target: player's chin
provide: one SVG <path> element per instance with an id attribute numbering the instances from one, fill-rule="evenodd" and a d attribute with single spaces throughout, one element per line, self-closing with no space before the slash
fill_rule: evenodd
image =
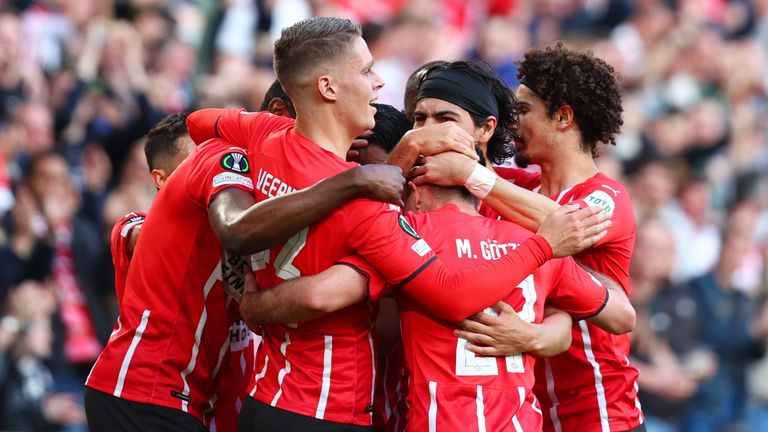
<path id="1" fill-rule="evenodd" d="M 374 107 L 373 113 L 369 116 L 367 118 L 365 124 L 366 122 L 366 131 L 373 129 L 375 125 L 375 119 L 374 115 L 376 111 Z"/>

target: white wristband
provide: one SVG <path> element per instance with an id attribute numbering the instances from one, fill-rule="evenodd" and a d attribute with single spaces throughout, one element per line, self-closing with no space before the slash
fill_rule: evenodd
<path id="1" fill-rule="evenodd" d="M 475 168 L 465 183 L 466 189 L 476 197 L 482 200 L 490 193 L 496 181 L 497 175 L 490 170 L 480 164 L 476 164 Z"/>

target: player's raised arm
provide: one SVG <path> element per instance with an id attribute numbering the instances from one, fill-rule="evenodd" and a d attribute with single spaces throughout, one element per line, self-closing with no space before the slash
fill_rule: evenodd
<path id="1" fill-rule="evenodd" d="M 349 200 L 360 198 L 365 198 L 402 205 L 401 197 L 404 179 L 396 167 L 381 165 L 369 165 L 353 168 L 324 180 L 308 188 L 258 203 L 254 201 L 253 194 L 239 188 L 228 188 L 215 195 L 209 206 L 209 218 L 212 228 L 228 252 L 235 255 L 246 255 L 270 248 L 285 241 L 302 229 L 325 216 Z"/>
<path id="2" fill-rule="evenodd" d="M 217 132 L 217 123 L 224 114 L 226 110 L 221 108 L 206 108 L 190 113 L 187 118 L 186 122 L 189 135 L 196 144 L 201 144 L 201 143 L 219 136 Z"/>

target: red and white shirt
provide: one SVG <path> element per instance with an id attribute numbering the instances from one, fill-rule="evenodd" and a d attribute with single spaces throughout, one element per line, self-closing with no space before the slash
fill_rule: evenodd
<path id="1" fill-rule="evenodd" d="M 502 284 L 487 284 L 495 269 L 521 281 L 529 272 L 551 256 L 551 249 L 540 237 L 528 243 L 523 251 L 493 266 L 462 274 L 451 274 L 436 258 L 428 245 L 407 223 L 396 206 L 364 200 L 355 200 L 341 207 L 322 220 L 303 230 L 284 244 L 254 256 L 252 265 L 263 288 L 271 287 L 284 280 L 318 273 L 355 251 L 377 268 L 390 284 L 402 284 L 415 295 L 430 295 L 441 290 L 478 287 L 488 285 L 487 290 L 505 293 L 513 289 Z M 376 357 L 372 331 L 371 306 L 359 304 L 310 322 L 294 325 L 266 325 L 262 329 L 263 342 L 258 354 L 251 394 L 256 400 L 296 413 L 334 422 L 363 425 L 372 425 Z M 247 148 L 254 157 L 253 176 L 257 202 L 308 187 L 325 178 L 357 166 L 324 149 L 295 131 L 292 120 L 265 113 L 247 113 L 229 109 L 214 120 L 203 111 L 191 114 L 187 121 L 191 136 L 196 141 L 213 133 L 231 142 Z M 452 314 L 461 315 L 466 305 L 443 299 L 439 303 Z M 472 300 L 479 301 L 492 296 L 487 293 Z M 466 316 L 482 307 L 467 311 Z"/>
<path id="2" fill-rule="evenodd" d="M 574 322 L 571 347 L 564 353 L 537 363 L 535 393 L 542 405 L 545 421 L 545 431 L 626 431 L 641 425 L 644 419 L 637 393 L 638 370 L 629 364 L 629 336 L 611 334 L 586 321 Z M 600 172 L 587 180 L 551 197 L 560 204 L 577 203 L 583 207 L 594 205 L 602 206 L 604 211 L 612 214 L 612 224 L 607 235 L 596 245 L 576 255 L 581 262 L 618 282 L 630 297 L 632 292 L 629 276 L 629 269 L 635 238 L 635 218 L 629 194 L 621 184 Z M 517 169 L 496 168 L 498 174 L 520 186 L 537 191 L 540 184 L 540 174 Z"/>
<path id="3" fill-rule="evenodd" d="M 532 431 L 542 429 L 542 416 L 532 392 L 534 383 L 534 357 L 526 354 L 503 357 L 479 357 L 464 348 L 466 341 L 455 336 L 452 332 L 458 327 L 431 316 L 427 307 L 415 301 L 404 292 L 396 292 L 400 314 L 403 347 L 410 376 L 407 400 L 408 409 L 406 431 L 433 430 L 492 431 Z M 438 210 L 427 213 L 409 213 L 407 217 L 412 226 L 424 235 L 442 261 L 454 269 L 472 268 L 483 262 L 496 260 L 515 249 L 533 234 L 516 224 L 464 213 L 454 205 L 447 205 Z M 543 319 L 545 300 L 579 319 L 597 314 L 604 307 L 608 293 L 601 284 L 578 266 L 572 258 L 549 261 L 523 281 L 504 301 L 512 306 L 524 321 L 539 322 Z M 382 293 L 372 291 L 371 298 L 378 298 Z M 490 307 L 485 313 L 496 313 Z"/>
<path id="4" fill-rule="evenodd" d="M 146 218 L 129 269 L 119 317 L 109 341 L 93 368 L 86 382 L 88 387 L 131 401 L 174 408 L 190 413 L 202 421 L 204 411 L 215 394 L 221 366 L 229 363 L 230 328 L 239 318 L 237 302 L 229 301 L 221 282 L 221 246 L 208 222 L 208 204 L 219 191 L 229 187 L 236 187 L 250 192 L 254 189 L 248 173 L 248 161 L 243 150 L 218 140 L 213 140 L 200 146 L 178 167 L 158 195 L 151 212 Z"/>

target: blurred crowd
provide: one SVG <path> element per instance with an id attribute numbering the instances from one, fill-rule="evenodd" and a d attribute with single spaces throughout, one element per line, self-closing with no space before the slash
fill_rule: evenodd
<path id="1" fill-rule="evenodd" d="M 516 64 L 527 48 L 563 40 L 573 47 L 591 50 L 616 68 L 624 90 L 624 126 L 616 147 L 605 148 L 598 166 L 630 188 L 638 217 L 636 250 L 631 273 L 639 322 L 633 336 L 633 363 L 641 370 L 640 393 L 649 431 L 768 431 L 767 291 L 768 211 L 768 105 L 768 0 L 0 0 L 0 361 L 0 430 L 83 430 L 82 383 L 107 338 L 117 313 L 107 233 L 115 221 L 129 211 L 147 211 L 155 193 L 143 154 L 143 135 L 166 114 L 208 106 L 240 106 L 255 110 L 273 79 L 270 50 L 282 27 L 312 15 L 346 16 L 361 24 L 385 85 L 378 100 L 402 109 L 405 81 L 416 68 L 431 60 L 477 59 L 489 62 L 513 89 L 517 85 Z"/>

